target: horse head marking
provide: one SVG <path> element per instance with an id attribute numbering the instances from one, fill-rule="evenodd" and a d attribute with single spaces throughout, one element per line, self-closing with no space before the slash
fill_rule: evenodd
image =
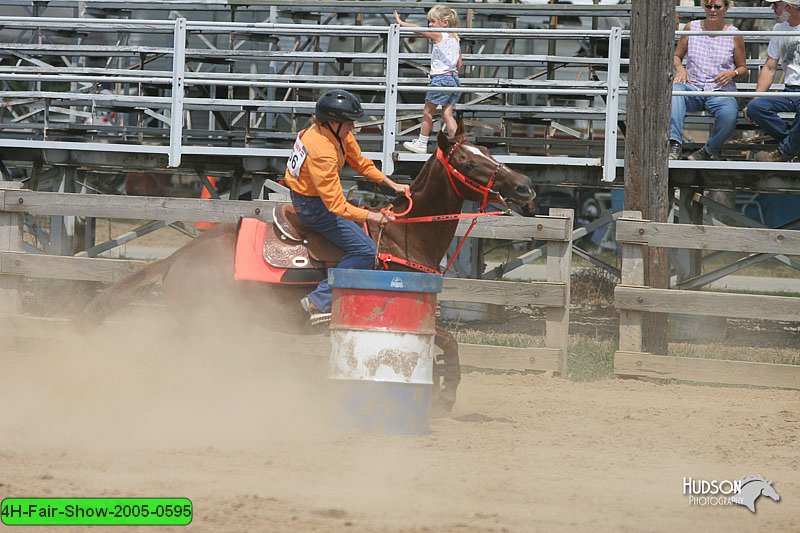
<path id="1" fill-rule="evenodd" d="M 780 496 L 772 485 L 772 481 L 767 480 L 761 475 L 741 477 L 740 482 L 741 488 L 739 494 L 730 498 L 732 503 L 745 506 L 753 513 L 756 511 L 755 504 L 757 499 L 763 494 L 776 502 L 780 500 Z"/>

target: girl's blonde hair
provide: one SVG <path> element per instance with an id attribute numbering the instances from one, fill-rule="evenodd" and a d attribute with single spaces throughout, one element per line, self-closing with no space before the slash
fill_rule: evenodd
<path id="1" fill-rule="evenodd" d="M 457 13 L 454 9 L 441 5 L 436 5 L 429 10 L 427 14 L 427 20 L 431 21 L 435 19 L 439 20 L 448 21 L 448 28 L 456 28 L 460 26 L 459 18 Z M 455 39 L 460 39 L 457 33 L 450 33 Z"/>

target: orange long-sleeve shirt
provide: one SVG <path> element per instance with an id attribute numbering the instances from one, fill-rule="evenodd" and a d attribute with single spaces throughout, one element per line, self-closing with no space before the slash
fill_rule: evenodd
<path id="1" fill-rule="evenodd" d="M 348 134 L 342 144 L 345 151 L 344 155 L 334 134 L 323 125 L 315 124 L 300 134 L 307 151 L 307 155 L 301 167 L 298 179 L 292 175 L 287 168 L 284 178 L 288 187 L 298 194 L 309 196 L 319 196 L 329 211 L 346 219 L 361 223 L 365 221 L 368 211 L 350 204 L 345 198 L 340 179 L 340 173 L 346 161 L 357 172 L 372 181 L 380 183 L 385 179 L 384 173 L 378 170 L 372 161 L 362 155 L 360 147 L 352 134 Z"/>

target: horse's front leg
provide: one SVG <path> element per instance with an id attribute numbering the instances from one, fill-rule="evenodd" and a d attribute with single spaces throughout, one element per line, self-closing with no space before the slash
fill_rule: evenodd
<path id="1" fill-rule="evenodd" d="M 441 368 L 441 372 L 435 373 L 435 384 L 438 389 L 438 399 L 440 403 L 447 411 L 451 410 L 456 400 L 458 386 L 461 378 L 458 351 L 458 345 L 453 335 L 448 331 L 442 328 L 437 327 L 434 341 L 436 346 L 443 351 L 441 358 L 441 367 L 435 363 L 436 368 Z M 440 373 L 442 377 L 440 382 L 439 375 Z"/>

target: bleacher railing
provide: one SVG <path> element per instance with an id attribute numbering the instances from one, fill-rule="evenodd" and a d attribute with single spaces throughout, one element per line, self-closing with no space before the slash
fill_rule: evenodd
<path id="1" fill-rule="evenodd" d="M 33 17 L 0 17 L 3 30 L 30 31 L 30 42 L 0 42 L 0 94 L 4 110 L 0 117 L 0 147 L 164 154 L 170 167 L 180 167 L 183 154 L 278 158 L 288 157 L 291 137 L 304 127 L 320 91 L 338 86 L 368 95 L 364 107 L 375 120 L 365 125 L 381 128 L 365 154 L 381 163 L 383 171 L 392 175 L 396 161 L 422 161 L 426 156 L 397 151 L 403 124 L 421 111 L 421 104 L 404 101 L 428 91 L 427 77 L 402 75 L 412 65 L 415 73 L 425 72 L 430 53 L 420 47 L 417 32 L 435 30 L 382 26 L 319 25 L 172 20 L 88 19 Z M 498 41 L 516 44 L 513 53 L 464 53 L 464 65 L 472 71 L 462 78 L 463 87 L 442 90 L 478 95 L 458 108 L 476 119 L 505 120 L 506 115 L 557 121 L 562 115 L 570 120 L 590 122 L 588 134 L 562 125 L 580 140 L 595 135 L 602 136 L 602 155 L 529 155 L 513 148 L 496 158 L 505 163 L 602 167 L 603 181 L 612 182 L 623 163 L 618 152 L 618 123 L 625 118 L 623 100 L 628 87 L 620 72 L 629 61 L 622 57 L 622 44 L 630 33 L 616 27 L 609 30 L 555 30 L 495 28 L 459 28 L 462 38 L 479 43 Z M 565 42 L 606 41 L 608 52 L 606 57 L 538 54 L 537 43 L 550 40 Z M 336 51 L 335 46 L 341 39 L 367 42 L 366 51 Z M 763 39 L 775 32 L 740 32 L 745 39 Z M 117 36 L 112 44 L 88 40 L 85 35 Z M 781 94 L 740 91 L 730 94 L 741 97 Z M 487 98 L 514 97 L 497 105 L 484 104 Z M 565 66 L 565 75 L 552 75 L 554 65 Z M 551 104 L 554 98 L 569 99 L 565 107 Z M 594 79 L 578 79 L 591 69 Z M 672 166 L 703 163 L 677 161 Z M 585 107 L 576 104 L 580 99 L 591 102 Z M 536 98 L 548 100 L 544 105 L 536 105 Z M 743 167 L 757 163 L 736 162 Z M 493 76 L 481 75 L 491 68 Z M 783 93 L 796 98 L 800 93 Z"/>
<path id="2" fill-rule="evenodd" d="M 185 154 L 263 157 L 288 156 L 288 139 L 270 148 L 265 131 L 296 133 L 306 122 L 296 117 L 311 114 L 319 91 L 337 86 L 375 96 L 363 106 L 383 130 L 380 150 L 365 153 L 380 162 L 387 175 L 393 173 L 399 120 L 407 120 L 399 114 L 421 112 L 420 103 L 404 103 L 402 95 L 427 92 L 427 77 L 400 75 L 400 65 L 428 65 L 429 52 L 407 44 L 415 38 L 415 30 L 391 26 L 353 26 L 189 21 L 180 17 L 174 21 L 0 17 L 3 30 L 27 30 L 36 35 L 73 35 L 65 40 L 0 43 L 0 94 L 6 111 L 1 120 L 0 146 L 51 149 L 165 154 L 170 167 L 179 167 Z M 496 28 L 459 30 L 465 38 L 484 41 L 493 39 L 537 41 L 542 39 L 609 40 L 608 58 L 556 56 L 533 52 L 508 54 L 464 54 L 464 64 L 476 70 L 483 67 L 507 71 L 508 76 L 469 77 L 460 92 L 477 94 L 561 97 L 602 97 L 608 104 L 575 109 L 576 113 L 605 122 L 605 149 L 602 157 L 575 158 L 527 157 L 526 164 L 549 161 L 563 164 L 606 166 L 606 175 L 613 177 L 616 164 L 616 129 L 621 83 L 619 75 L 622 30 L 527 30 Z M 531 76 L 515 76 L 536 67 L 542 73 L 554 63 L 608 70 L 607 81 L 531 80 Z M 320 42 L 326 40 L 330 49 L 339 38 L 375 41 L 365 52 L 320 50 Z M 79 34 L 120 35 L 114 44 L 89 43 Z M 250 66 L 248 73 L 224 67 L 236 61 Z M 460 106 L 467 112 L 482 113 L 480 106 Z M 280 49 L 281 43 L 294 38 L 292 50 Z M 526 106 L 541 114 L 548 106 Z M 511 154 L 498 157 L 510 161 L 516 157 Z M 274 123 L 277 115 L 289 123 Z M 226 130 L 219 125 L 227 119 Z"/>

